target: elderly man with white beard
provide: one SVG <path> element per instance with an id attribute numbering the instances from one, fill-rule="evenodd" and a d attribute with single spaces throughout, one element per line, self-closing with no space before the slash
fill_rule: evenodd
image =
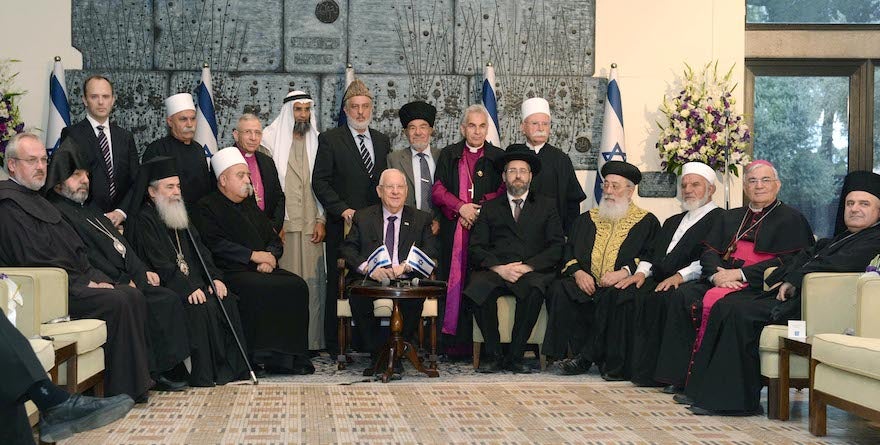
<path id="1" fill-rule="evenodd" d="M 639 259 L 647 257 L 660 224 L 655 216 L 632 203 L 632 196 L 642 176 L 637 167 L 622 161 L 609 161 L 602 167 L 603 193 L 599 206 L 577 217 L 569 232 L 563 258 L 562 279 L 555 281 L 548 292 L 549 321 L 544 346 L 547 355 L 558 358 L 565 356 L 570 349 L 575 355 L 574 359 L 562 363 L 563 372 L 573 368 L 585 373 L 595 362 L 606 380 L 622 380 L 624 357 L 620 357 L 620 348 L 607 348 L 605 344 L 614 345 L 625 335 L 620 329 L 624 322 L 617 319 L 622 313 L 614 309 L 618 292 L 616 286 L 636 272 Z"/>
<path id="2" fill-rule="evenodd" d="M 247 372 L 246 364 L 238 349 L 233 335 L 219 305 L 218 298 L 222 300 L 237 335 L 244 343 L 244 336 L 239 315 L 237 296 L 227 291 L 221 271 L 213 264 L 210 251 L 203 244 L 198 232 L 190 222 L 186 207 L 181 196 L 181 188 L 175 161 L 168 157 L 160 156 L 142 164 L 135 186 L 135 197 L 125 234 L 146 266 L 158 274 L 161 285 L 174 291 L 183 299 L 190 344 L 191 369 L 189 383 L 193 387 L 209 387 L 244 378 Z M 209 272 L 217 291 L 216 297 L 205 270 Z M 204 269 L 199 259 L 204 259 Z"/>
<path id="3" fill-rule="evenodd" d="M 667 309 L 666 305 L 671 293 L 683 283 L 699 279 L 702 271 L 700 260 L 706 235 L 723 212 L 711 199 L 715 191 L 716 172 L 705 163 L 691 162 L 683 165 L 680 183 L 682 207 L 685 211 L 667 219 L 655 239 L 648 256 L 641 258 L 634 274 L 616 284 L 617 294 L 611 298 L 617 303 L 610 309 L 622 312 L 613 318 L 621 321 L 620 336 L 606 345 L 606 349 L 618 348 L 616 356 L 625 358 L 621 373 L 639 386 L 658 386 L 653 379 Z M 562 362 L 563 373 L 574 374 L 584 372 L 590 365 L 581 359 Z"/>

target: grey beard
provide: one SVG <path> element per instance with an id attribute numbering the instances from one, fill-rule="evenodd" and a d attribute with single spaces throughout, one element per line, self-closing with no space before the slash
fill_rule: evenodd
<path id="1" fill-rule="evenodd" d="M 187 228 L 189 224 L 189 220 L 185 204 L 181 201 L 177 201 L 173 202 L 167 198 L 161 197 L 157 197 L 155 204 L 160 217 L 167 227 L 178 230 Z"/>
<path id="2" fill-rule="evenodd" d="M 307 121 L 303 122 L 295 122 L 293 129 L 294 134 L 299 136 L 303 136 L 310 131 L 310 122 Z"/>
<path id="3" fill-rule="evenodd" d="M 250 184 L 243 184 L 241 190 L 242 194 L 244 194 L 247 196 L 252 196 L 254 193 L 254 187 Z"/>
<path id="4" fill-rule="evenodd" d="M 359 123 L 352 119 L 349 120 L 349 125 L 353 128 L 358 131 L 366 131 L 371 123 L 372 119 L 372 116 L 366 120 L 362 123 Z"/>
<path id="5" fill-rule="evenodd" d="M 521 196 L 526 193 L 529 189 L 530 183 L 526 183 L 522 186 L 515 186 L 507 183 L 507 188 L 510 195 L 517 197 Z"/>
<path id="6" fill-rule="evenodd" d="M 612 202 L 603 197 L 599 205 L 599 217 L 606 220 L 613 221 L 617 221 L 621 219 L 626 215 L 629 206 L 629 202 Z"/>
<path id="7" fill-rule="evenodd" d="M 88 198 L 89 193 L 88 189 L 81 191 L 75 191 L 70 188 L 63 183 L 60 186 L 59 194 L 66 198 L 79 204 L 83 204 Z"/>
<path id="8" fill-rule="evenodd" d="M 709 196 L 704 196 L 704 197 L 695 201 L 690 202 L 683 200 L 682 203 L 682 208 L 686 211 L 692 211 L 700 208 L 705 205 L 709 202 L 710 198 Z"/>

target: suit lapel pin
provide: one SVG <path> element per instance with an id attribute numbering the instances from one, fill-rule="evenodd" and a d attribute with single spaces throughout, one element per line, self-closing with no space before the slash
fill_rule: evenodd
<path id="1" fill-rule="evenodd" d="M 483 175 L 483 171 L 482 170 L 478 170 L 480 171 L 477 171 L 477 175 L 480 177 L 484 176 Z"/>
<path id="2" fill-rule="evenodd" d="M 407 221 L 405 221 L 404 220 L 403 225 L 408 226 L 411 224 Z"/>

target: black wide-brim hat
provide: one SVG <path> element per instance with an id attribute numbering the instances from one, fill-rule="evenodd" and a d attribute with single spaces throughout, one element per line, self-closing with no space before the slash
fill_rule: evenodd
<path id="1" fill-rule="evenodd" d="M 639 184 L 642 178 L 642 174 L 637 167 L 624 161 L 611 160 L 605 163 L 600 172 L 603 178 L 610 174 L 621 176 L 631 181 L 635 184 Z"/>
<path id="2" fill-rule="evenodd" d="M 505 169 L 506 165 L 511 161 L 518 160 L 526 162 L 529 164 L 532 174 L 535 175 L 539 173 L 541 169 L 541 161 L 526 145 L 520 144 L 513 144 L 508 146 L 504 155 L 495 160 L 494 164 L 497 171 L 501 174 Z"/>
<path id="3" fill-rule="evenodd" d="M 852 171 L 845 177 L 839 200 L 837 219 L 835 227 L 835 235 L 847 230 L 844 220 L 845 204 L 847 195 L 851 192 L 856 191 L 863 191 L 873 195 L 880 200 L 880 175 L 869 171 Z"/>

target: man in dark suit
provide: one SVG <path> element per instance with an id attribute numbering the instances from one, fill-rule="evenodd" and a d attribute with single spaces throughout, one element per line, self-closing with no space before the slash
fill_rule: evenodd
<path id="1" fill-rule="evenodd" d="M 409 142 L 410 147 L 392 152 L 388 157 L 388 166 L 402 171 L 406 177 L 409 192 L 406 199 L 406 205 L 431 213 L 435 212 L 431 197 L 431 190 L 433 185 L 437 159 L 441 149 L 431 146 L 434 125 L 436 114 L 436 108 L 428 103 L 420 101 L 414 101 L 406 104 L 399 109 L 399 116 L 404 134 Z M 439 230 L 439 222 L 436 217 L 432 225 L 432 233 L 437 234 Z"/>
<path id="2" fill-rule="evenodd" d="M 564 237 L 555 203 L 547 197 L 528 192 L 532 176 L 541 170 L 541 161 L 531 151 L 508 151 L 494 165 L 500 171 L 507 187 L 506 193 L 484 204 L 472 230 L 468 252 L 473 271 L 463 294 L 474 302 L 476 319 L 485 339 L 485 348 L 488 358 L 480 368 L 480 372 L 494 372 L 508 370 L 518 373 L 529 373 L 531 369 L 522 363 L 523 348 L 538 318 L 547 287 L 553 279 L 563 251 Z M 499 296 L 513 294 L 517 300 L 515 318 L 508 353 L 502 357 L 500 349 L 500 335 L 498 330 L 497 301 Z"/>
<path id="3" fill-rule="evenodd" d="M 338 277 L 337 262 L 339 248 L 344 236 L 344 226 L 351 223 L 356 211 L 380 202 L 373 190 L 379 183 L 379 175 L 386 169 L 390 143 L 389 137 L 380 132 L 369 128 L 372 118 L 373 104 L 372 95 L 361 80 L 355 78 L 344 94 L 344 108 L 348 121 L 346 126 L 333 129 L 320 134 L 318 140 L 318 147 L 312 181 L 312 186 L 316 196 L 326 211 L 326 261 L 328 288 L 324 324 L 327 350 L 333 350 L 337 347 L 336 316 L 336 289 Z"/>
<path id="4" fill-rule="evenodd" d="M 246 160 L 254 191 L 253 196 L 257 203 L 258 208 L 270 219 L 274 231 L 279 235 L 284 222 L 285 204 L 285 197 L 280 182 L 277 170 L 272 158 L 268 155 L 260 151 L 263 133 L 262 125 L 258 117 L 250 113 L 245 113 L 239 117 L 236 127 L 233 131 L 233 136 L 237 147 Z"/>
<path id="5" fill-rule="evenodd" d="M 137 149 L 132 133 L 108 120 L 115 101 L 112 85 L 108 79 L 99 75 L 89 76 L 84 82 L 82 99 L 86 109 L 86 117 L 79 122 L 62 130 L 62 140 L 70 135 L 82 150 L 81 159 L 86 163 L 92 184 L 90 196 L 86 204 L 104 213 L 117 227 L 124 222 L 131 200 L 131 190 L 139 166 Z"/>
<path id="6" fill-rule="evenodd" d="M 343 242 L 340 252 L 349 270 L 348 282 L 363 281 L 368 272 L 367 259 L 382 244 L 386 245 L 391 261 L 391 266 L 375 269 L 368 278 L 375 282 L 405 278 L 411 273 L 411 267 L 405 263 L 411 247 L 415 245 L 430 257 L 436 258 L 435 236 L 431 232 L 431 214 L 404 205 L 408 192 L 405 176 L 397 169 L 388 169 L 383 172 L 376 190 L 382 204 L 367 207 L 355 213 L 351 229 Z M 373 318 L 373 299 L 353 297 L 350 302 L 354 319 L 366 351 L 375 353 L 380 343 L 377 320 Z M 422 305 L 422 300 L 405 300 L 400 302 L 404 323 L 403 334 L 405 338 L 412 338 L 416 330 Z"/>

